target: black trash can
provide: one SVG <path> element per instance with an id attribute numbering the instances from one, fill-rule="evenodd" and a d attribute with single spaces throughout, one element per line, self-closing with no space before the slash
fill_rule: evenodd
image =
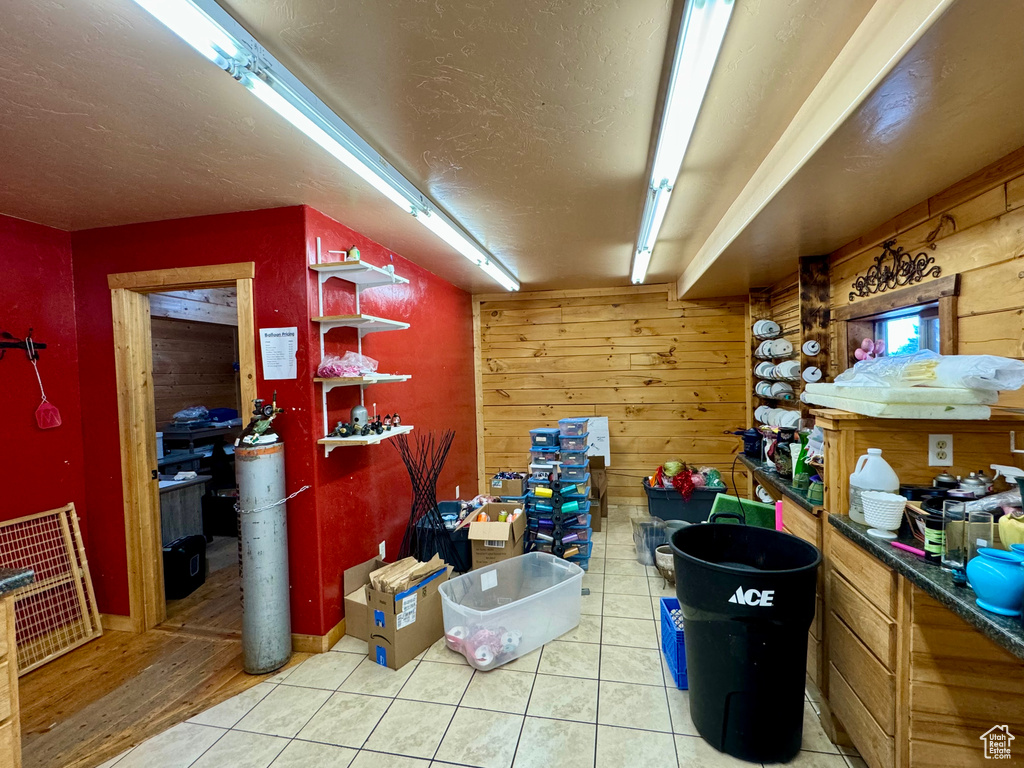
<path id="1" fill-rule="evenodd" d="M 677 576 L 676 589 L 683 616 L 691 718 L 700 735 L 718 750 L 744 760 L 759 762 L 785 762 L 795 757 L 801 747 L 806 668 L 807 636 L 815 609 L 816 571 L 821 561 L 820 550 L 796 537 L 765 528 L 709 523 L 681 528 L 671 538 Z"/>

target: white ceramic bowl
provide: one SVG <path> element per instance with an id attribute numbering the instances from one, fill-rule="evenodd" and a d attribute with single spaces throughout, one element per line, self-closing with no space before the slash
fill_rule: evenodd
<path id="1" fill-rule="evenodd" d="M 906 498 L 900 495 L 881 491 L 865 491 L 862 495 L 862 502 L 865 519 L 869 527 L 885 531 L 896 531 L 900 527 L 906 503 Z"/>

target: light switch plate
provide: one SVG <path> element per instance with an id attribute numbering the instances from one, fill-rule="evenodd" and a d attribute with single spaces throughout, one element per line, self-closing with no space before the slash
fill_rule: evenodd
<path id="1" fill-rule="evenodd" d="M 930 434 L 929 439 L 928 450 L 929 466 L 942 466 L 947 467 L 953 465 L 953 438 L 952 434 Z"/>
<path id="2" fill-rule="evenodd" d="M 382 540 L 379 544 L 379 558 L 382 560 L 386 560 L 386 541 Z"/>

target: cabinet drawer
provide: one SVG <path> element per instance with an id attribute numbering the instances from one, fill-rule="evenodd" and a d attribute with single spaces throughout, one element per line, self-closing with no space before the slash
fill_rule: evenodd
<path id="1" fill-rule="evenodd" d="M 828 628 L 829 660 L 840 672 L 859 699 L 883 731 L 890 736 L 894 735 L 895 715 L 895 676 L 875 658 L 867 648 L 835 614 L 830 614 Z"/>
<path id="2" fill-rule="evenodd" d="M 821 687 L 822 683 L 820 671 L 821 667 L 821 643 L 811 635 L 808 638 L 807 661 L 806 659 L 807 666 L 806 670 L 807 674 L 815 685 Z"/>
<path id="3" fill-rule="evenodd" d="M 840 570 L 847 579 L 853 585 L 884 614 L 890 618 L 895 618 L 896 575 L 894 571 L 888 568 L 837 532 L 829 535 L 829 551 L 831 567 Z"/>
<path id="4" fill-rule="evenodd" d="M 794 535 L 812 544 L 820 549 L 821 545 L 821 527 L 820 518 L 816 517 L 785 497 L 782 501 L 783 505 L 783 520 L 784 528 Z"/>
<path id="5" fill-rule="evenodd" d="M 829 666 L 829 703 L 832 713 L 837 717 L 865 761 L 870 768 L 892 768 L 895 762 L 894 739 L 886 735 L 850 687 L 846 680 L 833 664 Z"/>
<path id="6" fill-rule="evenodd" d="M 830 573 L 830 607 L 836 614 L 889 670 L 895 670 L 896 637 L 897 623 L 881 612 L 837 571 Z"/>

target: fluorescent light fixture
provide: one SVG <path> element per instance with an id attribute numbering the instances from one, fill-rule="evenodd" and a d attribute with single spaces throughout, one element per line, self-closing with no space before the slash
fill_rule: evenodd
<path id="1" fill-rule="evenodd" d="M 519 290 L 520 284 L 510 272 L 476 242 L 459 224 L 437 209 L 436 205 L 400 174 L 360 136 L 271 55 L 213 0 L 134 0 L 205 57 L 229 73 L 265 104 L 401 209 L 411 214 L 422 224 L 508 290 Z"/>
<path id="2" fill-rule="evenodd" d="M 663 221 L 669 198 L 679 173 L 732 13 L 735 0 L 687 0 L 684 10 L 666 94 L 666 99 L 657 141 L 648 194 L 633 262 L 632 283 L 643 283 L 652 251 Z"/>
<path id="3" fill-rule="evenodd" d="M 219 58 L 239 60 L 243 53 L 241 47 L 226 31 L 201 10 L 191 3 L 178 0 L 136 0 L 136 2 L 206 58 L 216 62 Z"/>

